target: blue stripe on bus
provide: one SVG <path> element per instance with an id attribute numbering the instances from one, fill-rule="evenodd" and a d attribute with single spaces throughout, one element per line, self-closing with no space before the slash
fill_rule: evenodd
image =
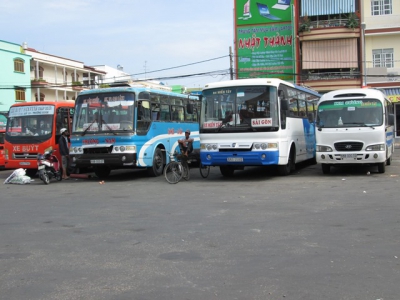
<path id="1" fill-rule="evenodd" d="M 203 165 L 211 166 L 216 165 L 216 166 L 225 165 L 237 165 L 241 166 L 260 165 L 274 165 L 278 164 L 279 160 L 279 151 L 253 151 L 237 152 L 233 151 L 227 152 L 219 152 L 205 151 L 201 150 L 200 155 L 201 161 Z M 228 162 L 228 158 L 233 158 L 243 158 L 243 162 L 237 162 L 239 161 L 232 162 Z M 263 160 L 262 155 L 267 155 Z M 210 155 L 211 159 L 206 158 Z"/>

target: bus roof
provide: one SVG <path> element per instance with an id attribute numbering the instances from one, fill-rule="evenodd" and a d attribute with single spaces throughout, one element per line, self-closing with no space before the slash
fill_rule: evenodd
<path id="1" fill-rule="evenodd" d="M 331 100 L 335 98 L 364 98 L 368 97 L 383 98 L 387 98 L 383 92 L 377 89 L 365 88 L 355 88 L 353 89 L 344 89 L 332 91 L 327 93 L 323 94 L 320 100 L 320 101 Z"/>
<path id="2" fill-rule="evenodd" d="M 278 78 L 251 78 L 247 79 L 240 79 L 225 81 L 215 82 L 206 84 L 204 90 L 208 89 L 225 87 L 230 86 L 247 86 L 262 85 L 266 85 L 279 86 L 280 84 L 284 84 L 290 87 L 292 87 L 300 90 L 306 92 L 313 94 L 317 96 L 322 96 L 317 92 L 308 88 L 296 85 L 292 83 L 282 80 Z"/>
<path id="3" fill-rule="evenodd" d="M 25 106 L 42 105 L 52 105 L 59 106 L 67 104 L 72 107 L 74 106 L 75 102 L 74 100 L 61 100 L 59 101 L 52 101 L 28 102 L 14 103 L 11 107 L 21 106 Z"/>
<path id="4" fill-rule="evenodd" d="M 87 95 L 101 93 L 113 93 L 130 92 L 134 92 L 138 93 L 143 92 L 155 92 L 159 94 L 170 96 L 176 96 L 183 97 L 181 96 L 187 97 L 193 100 L 198 100 L 198 97 L 189 95 L 190 94 L 181 94 L 170 91 L 158 89 L 154 89 L 146 87 L 140 86 L 123 86 L 119 87 L 115 87 L 101 88 L 82 91 L 79 93 L 78 97 L 81 95 Z"/>

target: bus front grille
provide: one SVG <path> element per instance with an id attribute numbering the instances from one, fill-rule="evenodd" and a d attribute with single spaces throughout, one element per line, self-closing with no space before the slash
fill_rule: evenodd
<path id="1" fill-rule="evenodd" d="M 347 142 L 343 142 L 335 143 L 334 145 L 336 150 L 339 151 L 345 152 L 354 151 L 358 151 L 362 150 L 363 146 L 363 143 L 359 142 L 353 142 L 349 141 Z"/>
<path id="2" fill-rule="evenodd" d="M 112 151 L 112 146 L 110 147 L 104 147 L 88 148 L 84 148 L 84 154 L 102 154 L 111 153 Z"/>
<path id="3" fill-rule="evenodd" d="M 13 153 L 13 158 L 16 159 L 35 159 L 36 161 L 38 154 L 38 153 Z"/>

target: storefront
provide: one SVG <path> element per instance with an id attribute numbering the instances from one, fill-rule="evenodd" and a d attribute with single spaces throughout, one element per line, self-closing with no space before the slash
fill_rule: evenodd
<path id="1" fill-rule="evenodd" d="M 395 137 L 400 139 L 400 88 L 385 88 L 383 89 L 385 93 L 392 102 L 394 106 L 395 118 Z"/>

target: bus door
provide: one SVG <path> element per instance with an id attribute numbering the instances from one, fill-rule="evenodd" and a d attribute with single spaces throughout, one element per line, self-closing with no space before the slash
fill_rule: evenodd
<path id="1" fill-rule="evenodd" d="M 72 123 L 74 112 L 74 108 L 68 107 L 59 107 L 56 111 L 55 117 L 56 121 L 54 126 L 55 132 L 54 136 L 53 134 L 54 142 L 58 147 L 59 138 L 61 137 L 60 130 L 63 128 L 67 128 L 70 133 L 72 129 Z M 59 152 L 58 155 L 56 156 L 59 156 Z M 59 159 L 61 158 L 60 156 Z"/>

